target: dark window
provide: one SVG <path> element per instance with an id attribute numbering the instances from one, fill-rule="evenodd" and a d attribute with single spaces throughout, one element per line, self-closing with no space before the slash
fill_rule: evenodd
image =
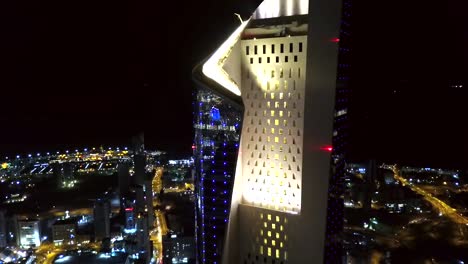
<path id="1" fill-rule="evenodd" d="M 290 43 L 289 47 L 290 45 L 290 51 L 292 54 L 293 50 L 293 43 Z"/>
<path id="2" fill-rule="evenodd" d="M 275 46 L 273 43 L 271 46 L 271 53 L 274 54 L 275 52 Z"/>
<path id="3" fill-rule="evenodd" d="M 262 60 L 260 56 L 258 59 L 259 64 L 260 63 L 262 63 Z"/>
<path id="4" fill-rule="evenodd" d="M 276 56 L 276 63 L 279 63 L 279 56 Z"/>
<path id="5" fill-rule="evenodd" d="M 250 64 L 253 64 L 253 58 L 250 58 Z"/>
<path id="6" fill-rule="evenodd" d="M 280 52 L 283 53 L 284 53 L 284 44 L 280 44 Z"/>
<path id="7" fill-rule="evenodd" d="M 246 55 L 249 55 L 249 46 L 246 46 Z"/>
<path id="8" fill-rule="evenodd" d="M 299 45 L 299 52 L 302 52 L 302 42 L 300 42 Z"/>
<path id="9" fill-rule="evenodd" d="M 288 56 L 285 56 L 285 62 L 288 62 Z"/>
<path id="10" fill-rule="evenodd" d="M 294 62 L 297 62 L 298 60 L 298 58 L 296 54 L 294 57 Z"/>
<path id="11" fill-rule="evenodd" d="M 267 63 L 270 63 L 270 57 L 267 57 Z"/>
<path id="12" fill-rule="evenodd" d="M 266 45 L 263 45 L 262 49 L 263 47 L 263 54 L 266 54 Z"/>
<path id="13" fill-rule="evenodd" d="M 257 45 L 255 45 L 254 48 L 254 54 L 257 55 Z"/>

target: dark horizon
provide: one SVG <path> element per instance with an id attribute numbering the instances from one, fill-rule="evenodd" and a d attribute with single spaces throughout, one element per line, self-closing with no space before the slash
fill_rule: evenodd
<path id="1" fill-rule="evenodd" d="M 185 5 L 170 3 L 164 8 L 157 3 L 141 2 L 122 5 L 111 2 L 82 2 L 75 4 L 56 1 L 48 4 L 11 2 L 0 4 L 1 33 L 4 40 L 0 47 L 2 60 L 0 84 L 2 88 L 0 156 L 70 149 L 92 146 L 120 146 L 129 145 L 134 134 L 144 131 L 146 148 L 190 155 L 193 138 L 192 129 L 192 91 L 191 70 L 194 65 L 210 54 L 239 22 L 233 13 L 249 14 L 256 6 L 253 0 L 223 1 L 206 0 L 203 4 L 199 2 Z M 426 164 L 432 166 L 467 168 L 468 145 L 464 135 L 468 134 L 462 123 L 464 115 L 463 98 L 468 98 L 466 90 L 467 32 L 463 11 L 466 3 L 454 0 L 436 4 L 420 1 L 406 2 L 401 0 L 383 5 L 369 1 L 355 3 L 353 18 L 353 56 L 351 81 L 352 97 L 349 112 L 351 120 L 350 157 L 356 160 L 374 158 L 381 160 L 393 160 L 407 164 Z M 450 81 L 459 81 L 465 87 L 456 90 L 449 87 Z M 163 10 L 175 10 L 168 14 Z"/>

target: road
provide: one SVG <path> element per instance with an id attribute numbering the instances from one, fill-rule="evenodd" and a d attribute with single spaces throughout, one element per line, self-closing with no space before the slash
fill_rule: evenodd
<path id="1" fill-rule="evenodd" d="M 461 215 L 453 208 L 439 199 L 435 197 L 430 193 L 419 187 L 413 184 L 406 179 L 400 176 L 398 171 L 394 166 L 393 170 L 394 174 L 394 178 L 398 181 L 404 186 L 408 187 L 413 191 L 423 196 L 423 198 L 427 201 L 436 209 L 455 223 L 468 225 L 468 219 Z"/>
<path id="2" fill-rule="evenodd" d="M 162 237 L 168 233 L 168 230 L 163 211 L 156 209 L 155 212 L 154 229 L 150 233 L 150 238 L 153 244 L 154 251 L 154 255 L 157 263 L 162 263 L 163 254 L 163 250 Z M 162 167 L 158 167 L 154 176 L 152 183 L 152 191 L 156 194 L 154 197 L 153 204 L 156 208 L 160 203 L 158 195 L 162 189 L 162 181 L 163 169 Z"/>

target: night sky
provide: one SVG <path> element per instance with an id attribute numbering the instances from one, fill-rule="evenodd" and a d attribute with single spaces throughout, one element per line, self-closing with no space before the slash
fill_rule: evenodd
<path id="1" fill-rule="evenodd" d="M 192 92 L 191 71 L 195 64 L 210 54 L 239 23 L 233 12 L 246 15 L 253 11 L 259 1 L 237 0 L 202 0 L 196 1 L 165 1 L 163 6 L 160 1 L 135 1 L 124 3 L 117 1 L 0 1 L 0 155 L 92 146 L 128 145 L 132 135 L 144 130 L 147 148 L 168 150 L 175 153 L 190 154 L 192 139 Z M 351 77 L 352 103 L 350 107 L 351 127 L 351 157 L 357 160 L 374 157 L 384 161 L 397 161 L 424 165 L 461 166 L 468 164 L 466 129 L 462 126 L 468 111 L 464 106 L 466 101 L 467 22 L 463 15 L 466 5 L 463 0 L 448 0 L 436 4 L 418 0 L 409 1 L 397 0 L 388 2 L 355 0 L 353 26 L 353 73 Z M 459 91 L 449 88 L 449 80 L 461 81 L 466 86 Z"/>

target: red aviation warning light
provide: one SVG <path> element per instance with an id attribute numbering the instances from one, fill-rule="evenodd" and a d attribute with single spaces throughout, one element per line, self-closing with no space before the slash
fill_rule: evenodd
<path id="1" fill-rule="evenodd" d="M 333 38 L 329 41 L 336 43 L 337 43 L 341 40 L 338 38 Z"/>
<path id="2" fill-rule="evenodd" d="M 320 149 L 324 151 L 331 152 L 333 151 L 333 147 L 331 145 L 327 145 L 320 148 Z"/>

